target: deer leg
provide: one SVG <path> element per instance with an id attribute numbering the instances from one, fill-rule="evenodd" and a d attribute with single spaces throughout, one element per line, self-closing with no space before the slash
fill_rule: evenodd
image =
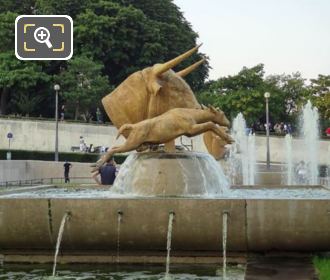
<path id="1" fill-rule="evenodd" d="M 140 146 L 140 143 L 134 143 L 128 140 L 122 145 L 113 147 L 104 155 L 103 155 L 101 159 L 96 162 L 96 167 L 95 165 L 91 166 L 95 168 L 92 169 L 92 172 L 95 172 L 116 153 L 119 153 L 126 152 L 134 150 Z"/>
<path id="2" fill-rule="evenodd" d="M 213 129 L 211 130 L 215 133 L 228 144 L 230 144 L 234 142 L 233 138 L 228 134 L 226 132 L 229 130 L 225 127 L 220 127 L 216 125 L 215 125 Z"/>
<path id="3" fill-rule="evenodd" d="M 175 152 L 176 148 L 175 150 L 175 140 L 172 140 L 163 144 L 165 144 L 165 152 Z"/>
<path id="4" fill-rule="evenodd" d="M 217 126 L 215 123 L 211 122 L 205 122 L 207 123 L 198 124 L 194 124 L 188 132 L 189 134 L 189 136 L 195 136 L 199 134 L 203 133 L 207 131 L 212 131 L 223 139 L 228 143 L 232 143 L 233 141 L 233 139 L 225 132 L 226 130 L 226 128 L 222 128 Z"/>
<path id="5" fill-rule="evenodd" d="M 205 122 L 207 123 L 198 124 L 194 124 L 188 131 L 188 135 L 191 137 L 198 135 L 207 131 L 213 130 L 213 129 L 215 125 L 213 122 Z"/>

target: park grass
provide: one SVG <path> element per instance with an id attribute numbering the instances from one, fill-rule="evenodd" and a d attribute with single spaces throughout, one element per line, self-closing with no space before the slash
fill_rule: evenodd
<path id="1" fill-rule="evenodd" d="M 313 259 L 313 263 L 318 274 L 320 280 L 330 280 L 330 257 L 323 257 L 315 256 Z"/>

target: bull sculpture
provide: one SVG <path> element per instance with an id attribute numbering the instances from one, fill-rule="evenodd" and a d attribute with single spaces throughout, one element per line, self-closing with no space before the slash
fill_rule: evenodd
<path id="1" fill-rule="evenodd" d="M 189 85 L 182 79 L 205 61 L 203 59 L 183 70 L 176 73 L 172 69 L 185 59 L 189 57 L 199 49 L 200 45 L 169 61 L 162 64 L 157 64 L 132 74 L 125 80 L 112 92 L 102 99 L 102 103 L 108 116 L 114 125 L 119 129 L 126 124 L 135 124 L 145 120 L 159 116 L 168 111 L 175 108 L 180 108 L 201 109 L 201 105 L 197 101 Z M 122 130 L 122 135 L 127 139 L 129 135 L 129 129 Z M 209 138 L 217 140 L 217 135 L 212 132 L 206 132 L 209 133 Z M 212 146 L 205 142 L 209 152 L 212 154 Z M 227 143 L 229 138 L 223 135 L 219 137 Z M 174 140 L 164 145 L 168 147 L 173 147 Z M 105 162 L 105 156 L 97 164 L 98 167 Z M 143 151 L 143 146 L 138 148 Z"/>

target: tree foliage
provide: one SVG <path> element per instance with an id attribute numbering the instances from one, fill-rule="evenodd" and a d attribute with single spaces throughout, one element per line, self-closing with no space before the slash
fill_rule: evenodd
<path id="1" fill-rule="evenodd" d="M 320 75 L 318 79 L 312 80 L 309 86 L 299 72 L 288 75 L 273 75 L 265 77 L 263 63 L 254 67 L 250 68 L 244 67 L 237 75 L 224 77 L 206 84 L 204 89 L 198 94 L 198 98 L 201 103 L 208 104 L 212 104 L 219 107 L 224 110 L 227 115 L 233 118 L 241 111 L 250 124 L 260 121 L 265 123 L 265 102 L 264 93 L 268 91 L 272 94 L 269 99 L 270 117 L 272 123 L 279 122 L 284 122 L 292 120 L 309 98 L 319 110 L 322 118 L 329 118 L 329 100 L 330 76 L 324 76 Z"/>
<path id="2" fill-rule="evenodd" d="M 29 96 L 33 93 L 37 94 L 36 89 L 41 89 L 44 85 L 50 81 L 50 76 L 46 74 L 43 70 L 42 66 L 38 64 L 33 62 L 29 62 L 21 61 L 17 59 L 12 51 L 0 53 L 0 74 L 1 104 L 0 109 L 1 113 L 5 113 L 7 109 L 7 104 L 9 99 L 13 96 L 12 102 L 9 102 L 9 105 L 17 105 L 17 100 L 21 99 L 23 95 Z M 23 112 L 19 109 L 23 107 L 16 107 L 19 113 L 30 113 L 37 110 L 37 108 L 31 109 Z M 15 99 L 15 95 L 21 96 Z M 41 98 L 40 98 L 34 100 L 38 100 L 41 101 Z M 15 109 L 15 106 L 12 106 L 12 109 Z"/>
<path id="3" fill-rule="evenodd" d="M 110 91 L 110 87 L 108 82 L 108 78 L 101 73 L 103 66 L 101 63 L 97 63 L 86 57 L 82 56 L 77 56 L 69 61 L 67 68 L 60 73 L 54 80 L 61 83 L 62 91 L 62 97 L 66 103 L 67 107 L 73 109 L 74 113 L 74 118 L 77 119 L 82 112 L 84 119 L 88 119 L 91 114 L 91 110 L 95 110 L 99 104 L 102 97 L 105 93 Z"/>
<path id="4" fill-rule="evenodd" d="M 195 46 L 198 35 L 172 0 L 21 0 L 17 1 L 3 0 L 0 6 L 0 114 L 13 113 L 41 115 L 48 117 L 54 117 L 54 95 L 53 85 L 57 81 L 61 86 L 60 104 L 67 104 L 67 115 L 78 118 L 82 115 L 86 120 L 93 114 L 101 99 L 105 95 L 132 73 L 149 66 L 169 60 Z M 272 122 L 281 121 L 289 121 L 309 99 L 317 106 L 323 119 L 330 119 L 330 75 L 320 75 L 308 82 L 299 73 L 265 76 L 263 63 L 250 68 L 244 67 L 237 75 L 222 77 L 214 81 L 205 82 L 208 76 L 209 64 L 207 62 L 185 78 L 194 90 L 198 92 L 198 98 L 201 103 L 215 105 L 223 109 L 227 115 L 233 118 L 240 112 L 244 114 L 250 124 L 257 121 L 264 121 L 264 94 L 267 90 L 271 93 L 270 110 Z M 68 14 L 74 19 L 74 55 L 71 61 L 19 61 L 14 55 L 14 19 L 21 14 Z M 207 56 L 201 53 L 196 53 L 173 70 L 178 71 Z"/>
<path id="5" fill-rule="evenodd" d="M 67 103 L 69 112 L 77 117 L 82 113 L 91 113 L 102 96 L 108 93 L 110 88 L 115 87 L 129 75 L 134 72 L 157 63 L 169 60 L 196 45 L 197 35 L 192 29 L 177 6 L 170 0 L 139 0 L 133 1 L 117 0 L 30 0 L 10 1 L 4 0 L 0 8 L 0 49 L 1 53 L 0 74 L 1 113 L 23 113 L 19 101 L 37 95 L 40 107 L 30 112 L 37 115 L 54 116 L 54 96 L 53 85 L 55 81 L 59 82 L 63 91 L 61 97 L 61 103 Z M 14 46 L 14 27 L 15 17 L 20 14 L 68 14 L 74 19 L 74 55 L 71 61 L 19 62 L 13 54 Z M 200 88 L 208 75 L 209 65 L 206 63 L 187 78 L 194 90 Z M 77 90 L 77 75 L 76 71 L 83 74 L 90 84 L 90 89 Z M 203 57 L 199 52 L 180 65 L 179 70 Z M 16 84 L 17 80 L 21 80 L 22 85 Z M 86 67 L 91 67 L 92 71 L 86 70 Z"/>
<path id="6" fill-rule="evenodd" d="M 319 75 L 317 79 L 311 79 L 311 85 L 310 87 L 311 89 L 308 96 L 306 97 L 310 98 L 314 105 L 318 108 L 321 115 L 324 119 L 329 120 L 330 120 L 330 75 Z"/>

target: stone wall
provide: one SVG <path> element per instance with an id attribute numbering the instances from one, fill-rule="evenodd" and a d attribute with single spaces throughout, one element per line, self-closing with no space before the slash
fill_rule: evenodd
<path id="1" fill-rule="evenodd" d="M 69 212 L 71 216 L 65 229 L 61 245 L 61 263 L 64 257 L 71 254 L 75 255 L 74 261 L 76 264 L 79 255 L 89 255 L 93 252 L 95 262 L 103 255 L 113 256 L 111 262 L 116 262 L 118 211 L 122 213 L 123 220 L 120 231 L 120 262 L 123 256 L 136 256 L 126 262 L 145 262 L 145 255 L 158 255 L 164 264 L 166 253 L 166 242 L 169 213 L 175 212 L 172 237 L 171 255 L 184 257 L 207 256 L 221 256 L 223 232 L 223 214 L 228 212 L 227 237 L 227 252 L 317 252 L 330 250 L 330 220 L 326 210 L 330 208 L 330 200 L 323 199 L 214 199 L 142 197 L 138 198 L 87 198 L 81 199 L 73 198 L 4 198 L 0 196 L 0 254 L 5 255 L 16 251 L 23 255 L 40 254 L 50 254 L 54 249 L 59 228 L 64 215 Z M 195 258 L 190 258 L 191 263 L 196 263 Z M 10 261 L 10 257 L 5 258 L 5 262 Z M 45 262 L 42 257 L 39 262 Z"/>
<path id="2" fill-rule="evenodd" d="M 12 143 L 12 148 L 20 150 L 54 151 L 55 141 L 55 122 L 47 121 L 13 120 L 0 119 L 0 149 L 8 149 L 8 140 L 6 136 L 8 132 L 12 132 L 14 136 Z M 59 151 L 64 152 L 69 152 L 72 146 L 79 146 L 79 142 L 80 136 L 84 136 L 86 144 L 94 144 L 94 146 L 111 146 L 122 142 L 124 138 L 120 138 L 116 141 L 117 130 L 114 126 L 82 124 L 59 122 Z M 285 161 L 284 137 L 270 137 L 270 143 L 271 161 L 280 162 Z M 330 141 L 321 140 L 319 150 L 319 162 L 323 164 L 330 164 Z M 256 136 L 256 157 L 258 161 L 266 161 L 266 137 L 262 136 Z M 297 161 L 304 158 L 305 149 L 301 139 L 293 139 L 293 145 L 297 151 L 294 155 Z M 206 151 L 201 135 L 193 138 L 193 146 L 195 151 Z M 190 139 L 184 137 L 183 142 L 190 145 Z M 178 139 L 177 144 L 181 143 Z"/>
<path id="3" fill-rule="evenodd" d="M 21 160 L 13 160 L 9 161 L 5 160 L 0 160 L 0 182 L 8 181 L 27 180 L 46 178 L 64 178 L 64 168 L 63 166 L 64 162 L 51 162 L 43 161 Z M 70 177 L 91 177 L 90 169 L 91 169 L 88 163 L 78 163 L 74 162 L 76 163 L 72 163 L 72 167 L 70 171 Z"/>

